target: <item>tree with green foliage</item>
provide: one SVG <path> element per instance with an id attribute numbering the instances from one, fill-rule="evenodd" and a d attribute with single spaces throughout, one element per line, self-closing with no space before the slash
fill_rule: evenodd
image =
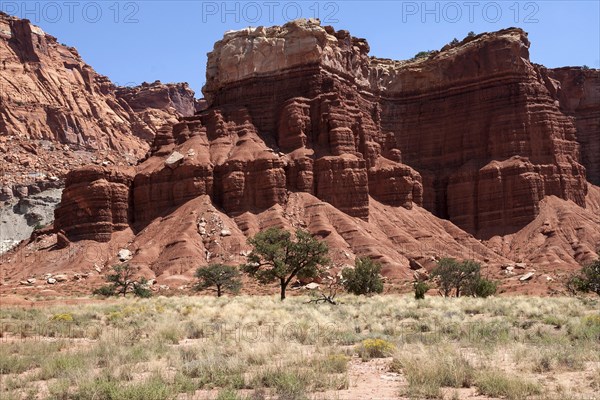
<path id="1" fill-rule="evenodd" d="M 149 288 L 149 285 L 148 280 L 144 277 L 140 277 L 139 280 L 133 283 L 133 293 L 135 297 L 145 298 L 149 298 L 152 297 L 152 292 Z"/>
<path id="2" fill-rule="evenodd" d="M 463 294 L 478 297 L 487 297 L 495 293 L 497 289 L 497 284 L 493 282 L 481 277 L 481 265 L 475 261 L 467 260 L 460 262 L 451 258 L 442 258 L 438 263 L 437 267 L 432 271 L 431 276 L 438 280 L 439 290 L 444 297 L 450 297 L 453 291 L 456 297 L 460 297 Z"/>
<path id="3" fill-rule="evenodd" d="M 467 35 L 467 37 L 470 37 L 468 38 L 476 36 L 475 32 L 473 31 L 469 31 Z"/>
<path id="4" fill-rule="evenodd" d="M 242 269 L 251 276 L 256 277 L 260 283 L 267 284 L 275 281 L 279 281 L 281 301 L 286 298 L 286 288 L 295 277 L 303 279 L 315 278 L 320 275 L 324 266 L 329 263 L 328 250 L 326 243 L 315 238 L 307 231 L 298 229 L 293 237 L 290 232 L 277 228 L 270 228 L 256 234 L 249 242 L 253 249 L 248 258 L 248 262 Z"/>
<path id="5" fill-rule="evenodd" d="M 201 290 L 213 288 L 217 292 L 217 297 L 221 297 L 224 291 L 226 290 L 233 293 L 238 293 L 241 287 L 240 272 L 236 267 L 222 264 L 211 264 L 206 267 L 201 267 L 196 270 L 195 277 L 199 280 L 195 286 L 195 290 Z"/>
<path id="6" fill-rule="evenodd" d="M 459 263 L 455 259 L 449 258 L 443 258 L 438 261 L 437 265 L 431 273 L 431 277 L 438 280 L 438 290 L 442 296 L 447 297 L 451 295 L 452 291 L 455 287 L 456 274 L 459 269 Z"/>
<path id="7" fill-rule="evenodd" d="M 493 281 L 480 277 L 473 281 L 470 286 L 465 287 L 464 294 L 469 295 L 475 297 L 486 298 L 495 294 L 497 291 L 498 284 Z"/>
<path id="8" fill-rule="evenodd" d="M 425 297 L 426 292 L 429 290 L 429 286 L 424 282 L 414 282 L 414 287 L 415 299 L 420 300 L 424 299 Z"/>
<path id="9" fill-rule="evenodd" d="M 368 257 L 362 257 L 356 259 L 354 268 L 343 268 L 342 273 L 343 285 L 348 292 L 357 295 L 368 295 L 374 293 L 383 293 L 383 281 L 380 274 L 381 270 L 381 264 L 372 260 Z"/>
<path id="10" fill-rule="evenodd" d="M 433 50 L 430 50 L 426 51 L 421 51 L 416 54 L 415 55 L 413 58 L 415 60 L 417 59 L 429 57 L 433 52 Z"/>
<path id="11" fill-rule="evenodd" d="M 142 277 L 137 281 L 133 278 L 138 271 L 128 264 L 120 264 L 112 267 L 113 272 L 107 275 L 105 279 L 109 284 L 98 289 L 94 290 L 94 294 L 105 296 L 116 296 L 121 295 L 126 296 L 127 292 L 132 292 L 137 297 L 142 297 L 144 298 L 151 297 L 152 293 L 148 288 L 148 282 L 146 278 Z"/>
<path id="12" fill-rule="evenodd" d="M 577 273 L 570 278 L 567 282 L 567 289 L 574 294 L 581 292 L 582 293 L 587 293 L 591 292 L 600 296 L 600 258 L 594 262 L 585 266 Z"/>
<path id="13" fill-rule="evenodd" d="M 470 287 L 474 287 L 476 283 L 480 278 L 480 274 L 481 266 L 480 264 L 471 260 L 466 260 L 459 264 L 454 279 L 456 297 L 460 297 L 461 293 L 463 289 L 465 290 Z"/>

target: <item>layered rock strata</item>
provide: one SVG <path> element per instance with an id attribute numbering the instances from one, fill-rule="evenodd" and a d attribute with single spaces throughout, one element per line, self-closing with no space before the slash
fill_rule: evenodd
<path id="1" fill-rule="evenodd" d="M 588 181 L 596 185 L 600 185 L 600 70 L 578 67 L 566 67 L 546 71 L 555 80 L 556 94 L 560 101 L 561 110 L 566 114 L 575 118 L 575 126 L 577 130 L 577 137 L 581 150 L 581 162 L 586 168 Z"/>
<path id="2" fill-rule="evenodd" d="M 304 19 L 273 28 L 251 28 L 226 34 L 209 55 L 205 91 L 207 109 L 157 133 L 150 156 L 140 165 L 130 190 L 133 194 L 131 214 L 137 227 L 199 195 L 207 195 L 227 213 L 259 212 L 275 204 L 285 205 L 288 190 L 311 193 L 351 216 L 369 220 L 369 196 L 392 206 L 422 205 L 439 217 L 447 218 L 466 231 L 485 237 L 517 231 L 538 216 L 540 200 L 551 194 L 584 207 L 587 190 L 586 171 L 582 164 L 574 119 L 562 112 L 555 81 L 547 70 L 529 62 L 527 33 L 515 28 L 473 37 L 419 59 L 402 62 L 368 57 L 368 42 Z M 182 155 L 175 166 L 168 162 L 175 153 Z"/>
<path id="3" fill-rule="evenodd" d="M 131 210 L 131 194 L 130 189 L 134 174 L 134 168 L 109 168 L 95 166 L 86 167 L 68 175 L 60 206 L 56 209 L 54 222 L 56 229 L 65 235 L 69 240 L 74 241 L 89 239 L 105 242 L 110 241 L 113 232 L 127 229 L 132 221 Z"/>
<path id="4" fill-rule="evenodd" d="M 42 189 L 62 178 L 68 171 L 87 164 L 134 165 L 147 151 L 158 129 L 165 124 L 175 124 L 180 116 L 194 115 L 195 107 L 194 92 L 185 84 L 146 84 L 133 88 L 118 88 L 106 77 L 98 74 L 82 60 L 76 49 L 60 44 L 56 39 L 28 21 L 0 13 L 0 189 L 4 200 L 24 197 L 23 188 L 38 186 Z"/>
<path id="5" fill-rule="evenodd" d="M 584 207 L 587 187 L 573 120 L 557 106 L 557 93 L 547 70 L 529 62 L 527 34 L 518 28 L 475 36 L 423 58 L 404 62 L 378 59 L 368 56 L 369 47 L 365 40 L 352 37 L 347 31 L 338 31 L 310 21 L 290 23 L 282 27 L 248 29 L 226 34 L 209 55 L 205 96 L 214 107 L 246 106 L 263 138 L 276 142 L 282 152 L 307 148 L 316 160 L 315 167 L 323 168 L 326 159 L 331 166 L 326 168 L 344 194 L 350 161 L 333 162 L 332 157 L 357 157 L 365 162 L 355 161 L 355 192 L 346 197 L 327 192 L 325 181 L 317 184 L 317 196 L 355 216 L 367 217 L 364 212 L 368 199 L 360 188 L 365 186 L 358 170 L 368 173 L 368 193 L 390 204 L 421 204 L 440 217 L 449 219 L 468 231 L 486 236 L 514 231 L 532 220 L 539 211 L 539 201 L 547 195 L 555 195 Z M 297 189 L 296 166 L 290 178 Z M 327 173 L 320 172 L 311 178 L 328 177 Z M 301 171 L 306 171 L 308 163 L 304 162 Z M 597 106 L 591 95 L 588 102 Z M 345 204 L 351 197 L 354 204 Z"/>

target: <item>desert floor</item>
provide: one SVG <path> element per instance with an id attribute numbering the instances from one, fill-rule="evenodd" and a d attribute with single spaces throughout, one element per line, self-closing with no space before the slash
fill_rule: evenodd
<path id="1" fill-rule="evenodd" d="M 300 399 L 348 400 L 385 399 L 600 399 L 600 301 L 592 298 L 499 297 L 486 299 L 429 297 L 419 302 L 410 296 L 387 295 L 371 297 L 342 296 L 338 305 L 308 303 L 310 297 L 296 296 L 281 302 L 275 296 L 201 297 L 155 297 L 151 299 L 60 299 L 26 302 L 24 306 L 0 297 L 0 397 L 4 399 L 217 399 L 221 400 Z"/>

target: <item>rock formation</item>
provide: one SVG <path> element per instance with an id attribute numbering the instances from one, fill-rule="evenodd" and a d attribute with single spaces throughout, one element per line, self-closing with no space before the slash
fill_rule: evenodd
<path id="1" fill-rule="evenodd" d="M 593 122 L 598 103 L 592 88 L 577 95 L 558 70 L 551 71 L 529 62 L 527 33 L 515 28 L 473 36 L 420 59 L 394 61 L 370 57 L 367 42 L 313 21 L 298 20 L 279 27 L 261 27 L 226 33 L 208 56 L 205 103 L 193 105 L 197 113 L 157 129 L 149 154 L 135 168 L 89 167 L 70 172 L 54 227 L 60 238 L 46 237 L 44 244 L 82 249 L 81 240 L 94 240 L 104 250 L 126 243 L 133 254 L 131 262 L 164 279 L 191 275 L 195 266 L 213 261 L 237 262 L 247 249 L 246 238 L 267 226 L 303 227 L 327 241 L 334 250 L 334 261 L 343 264 L 362 254 L 383 261 L 386 276 L 411 278 L 410 264 L 430 265 L 443 255 L 475 259 L 496 267 L 516 259 L 569 265 L 592 258 L 600 232 L 592 214 L 598 205 L 596 187 L 588 184 L 582 160 L 593 170 L 596 154 L 585 147 L 599 134 Z M 568 225 L 563 217 L 569 208 L 574 219 L 585 219 L 584 229 L 592 230 L 579 239 L 580 247 L 568 245 L 580 227 L 571 224 L 550 240 L 543 242 L 552 258 L 516 246 L 513 237 L 540 244 L 545 217 L 551 226 Z M 144 104 L 167 104 L 151 85 L 121 93 L 121 100 L 139 113 L 136 97 Z M 169 93 L 170 103 L 176 109 L 179 90 Z M 102 262 L 109 263 L 115 258 L 112 252 Z"/>
<path id="2" fill-rule="evenodd" d="M 130 213 L 130 189 L 134 174 L 132 168 L 109 168 L 95 166 L 86 167 L 68 175 L 60 207 L 56 210 L 54 223 L 57 230 L 62 231 L 70 241 L 89 239 L 100 241 L 110 241 L 113 232 L 128 228 L 132 220 Z"/>
<path id="3" fill-rule="evenodd" d="M 64 186 L 64 178 L 67 172 L 87 164 L 108 165 L 135 165 L 146 153 L 156 133 L 162 126 L 175 124 L 179 117 L 193 115 L 196 107 L 193 91 L 185 84 L 163 84 L 159 82 L 124 88 L 115 86 L 105 77 L 98 74 L 82 60 L 76 50 L 58 43 L 56 39 L 27 21 L 0 13 L 0 203 L 1 223 L 6 227 L 0 231 L 0 240 L 11 245 L 29 236 L 39 222 L 23 220 L 19 205 L 31 198 L 39 215 L 53 215 L 56 202 L 39 202 L 36 198 L 50 198 Z M 53 220 L 44 217 L 42 223 L 51 224 Z M 0 247 L 0 254 L 10 246 Z"/>
<path id="4" fill-rule="evenodd" d="M 560 101 L 561 110 L 566 114 L 575 118 L 575 124 L 577 131 L 577 137 L 581 150 L 581 162 L 586 168 L 588 181 L 596 185 L 600 185 L 600 70 L 577 67 L 567 67 L 548 70 L 549 76 L 558 81 L 556 85 L 556 94 Z"/>
<path id="5" fill-rule="evenodd" d="M 8 200 L 13 196 L 22 198 L 27 187 L 41 186 L 41 190 L 62 178 L 69 170 L 91 163 L 121 165 L 135 164 L 146 152 L 157 130 L 165 124 L 174 124 L 180 116 L 193 115 L 195 107 L 194 93 L 184 84 L 162 84 L 158 82 L 133 88 L 118 88 L 107 78 L 98 74 L 82 60 L 76 49 L 58 43 L 56 39 L 28 21 L 0 13 L 0 156 L 1 166 L 0 185 L 2 200 Z"/>
<path id="6" fill-rule="evenodd" d="M 170 84 L 162 84 L 159 80 L 149 84 L 143 82 L 140 86 L 130 87 L 116 87 L 114 91 L 115 96 L 123 107 L 128 110 L 130 115 L 131 132 L 135 136 L 151 142 L 160 128 L 165 125 L 171 125 L 177 122 L 179 117 L 190 116 L 195 113 L 196 105 L 193 92 L 186 83 Z"/>

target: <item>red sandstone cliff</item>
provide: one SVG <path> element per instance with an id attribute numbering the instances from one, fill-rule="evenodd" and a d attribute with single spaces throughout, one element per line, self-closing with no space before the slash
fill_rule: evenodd
<path id="1" fill-rule="evenodd" d="M 577 131 L 577 139 L 581 146 L 581 162 L 586 168 L 588 181 L 596 185 L 600 185 L 600 70 L 586 69 L 579 67 L 566 67 L 548 70 L 549 76 L 556 80 L 555 85 L 556 95 L 560 101 L 561 110 L 566 114 L 575 118 L 575 124 Z"/>
<path id="2" fill-rule="evenodd" d="M 208 56 L 206 102 L 195 115 L 158 130 L 148 157 L 134 169 L 89 167 L 71 172 L 55 224 L 60 237 L 47 236 L 41 245 L 71 246 L 77 262 L 89 268 L 96 262 L 114 263 L 114 247 L 129 246 L 135 253 L 131 262 L 166 280 L 174 275 L 190 278 L 196 265 L 216 260 L 238 263 L 247 248 L 245 238 L 268 226 L 305 227 L 331 244 L 336 262 L 347 262 L 357 255 L 368 255 L 384 262 L 386 275 L 409 278 L 409 259 L 419 258 L 425 265 L 441 255 L 477 259 L 500 271 L 499 266 L 512 260 L 540 264 L 542 268 L 570 268 L 593 257 L 594 248 L 600 245 L 600 228 L 597 223 L 597 189 L 586 182 L 586 174 L 581 153 L 591 154 L 579 132 L 592 138 L 597 132 L 591 124 L 577 125 L 586 102 L 591 102 L 592 114 L 597 102 L 593 96 L 581 96 L 577 107 L 565 104 L 576 95 L 550 71 L 529 62 L 527 33 L 517 28 L 476 36 L 420 60 L 394 61 L 369 57 L 367 42 L 313 21 L 295 21 L 280 27 L 248 29 L 227 33 Z M 79 253 L 88 249 L 91 240 L 104 252 L 100 260 L 89 260 Z M 37 244 L 28 244 L 11 262 L 36 248 Z M 490 240 L 483 243 L 468 233 Z"/>
<path id="3" fill-rule="evenodd" d="M 83 61 L 75 49 L 58 43 L 56 39 L 27 21 L 0 13 L 0 157 L 2 172 L 0 179 L 0 201 L 14 195 L 25 196 L 28 188 L 43 188 L 73 169 L 94 162 L 121 165 L 135 164 L 146 152 L 156 132 L 162 125 L 175 123 L 178 117 L 194 114 L 194 93 L 184 84 L 164 85 L 159 82 L 134 88 L 117 88 L 105 77 L 98 74 Z"/>

